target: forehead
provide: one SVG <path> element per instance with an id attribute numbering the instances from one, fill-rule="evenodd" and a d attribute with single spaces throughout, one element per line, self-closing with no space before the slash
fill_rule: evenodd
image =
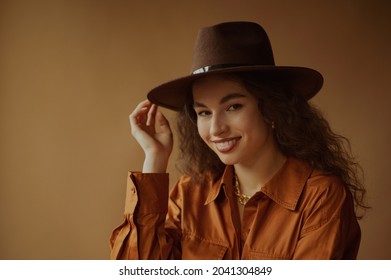
<path id="1" fill-rule="evenodd" d="M 240 93 L 246 96 L 251 96 L 241 81 L 237 78 L 232 76 L 224 75 L 209 75 L 211 76 L 204 77 L 198 80 L 193 84 L 192 91 L 194 101 L 205 101 L 209 100 L 218 99 L 228 94 Z"/>

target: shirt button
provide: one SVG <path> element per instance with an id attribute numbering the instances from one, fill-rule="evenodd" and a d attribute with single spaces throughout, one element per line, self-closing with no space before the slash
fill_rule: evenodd
<path id="1" fill-rule="evenodd" d="M 134 193 L 132 194 L 136 193 L 136 189 L 134 188 L 132 188 L 131 191 L 131 193 Z"/>

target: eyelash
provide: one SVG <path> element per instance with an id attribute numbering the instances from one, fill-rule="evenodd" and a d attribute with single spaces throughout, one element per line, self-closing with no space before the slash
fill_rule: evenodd
<path id="1" fill-rule="evenodd" d="M 242 104 L 232 104 L 227 107 L 226 111 L 236 111 L 240 110 L 243 106 Z M 204 111 L 200 111 L 196 114 L 199 116 L 201 116 L 201 117 L 210 115 L 210 111 L 202 110 Z"/>
<path id="2" fill-rule="evenodd" d="M 230 105 L 227 109 L 227 111 L 235 111 L 239 110 L 244 106 L 241 104 L 234 104 Z M 230 108 L 233 108 L 233 110 L 230 110 Z"/>

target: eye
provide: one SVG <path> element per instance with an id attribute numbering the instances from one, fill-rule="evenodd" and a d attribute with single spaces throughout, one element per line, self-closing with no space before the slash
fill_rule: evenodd
<path id="1" fill-rule="evenodd" d="M 232 104 L 234 105 L 230 105 L 227 109 L 227 111 L 235 111 L 239 110 L 244 106 L 241 104 Z"/>
<path id="2" fill-rule="evenodd" d="M 200 117 L 204 116 L 208 116 L 212 113 L 210 111 L 204 110 L 200 110 L 202 111 L 198 111 L 196 112 L 197 116 L 202 116 Z"/>

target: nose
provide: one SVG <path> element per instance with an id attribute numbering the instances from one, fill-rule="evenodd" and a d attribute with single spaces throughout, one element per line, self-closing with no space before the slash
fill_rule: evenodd
<path id="1" fill-rule="evenodd" d="M 217 115 L 214 115 L 211 120 L 210 127 L 210 135 L 214 136 L 218 136 L 223 134 L 223 133 L 227 131 L 228 127 L 226 123 L 222 117 Z"/>

